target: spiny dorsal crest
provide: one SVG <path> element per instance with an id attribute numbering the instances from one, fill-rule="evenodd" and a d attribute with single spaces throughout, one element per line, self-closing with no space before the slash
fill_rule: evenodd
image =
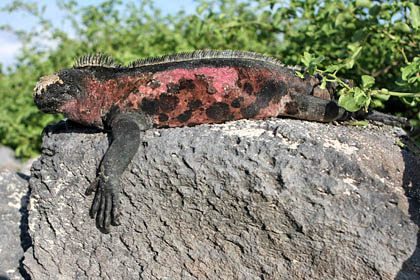
<path id="1" fill-rule="evenodd" d="M 278 59 L 261 54 L 252 52 L 225 50 L 221 51 L 215 50 L 197 50 L 199 51 L 176 53 L 178 54 L 173 54 L 156 57 L 145 58 L 129 63 L 126 68 L 135 68 L 140 67 L 175 62 L 179 62 L 196 60 L 211 59 L 235 58 L 261 61 L 281 66 L 285 66 Z M 98 53 L 85 56 L 75 59 L 74 68 L 79 68 L 93 66 L 97 66 L 111 68 L 122 68 L 121 64 L 114 63 L 114 59 L 109 56 Z"/>
<path id="2" fill-rule="evenodd" d="M 97 66 L 109 68 L 120 68 L 122 64 L 115 63 L 113 58 L 110 56 L 99 53 L 95 53 L 97 54 L 92 54 L 84 56 L 77 58 L 75 58 L 75 62 L 73 68 L 80 68 L 92 66 Z"/>
<path id="3" fill-rule="evenodd" d="M 245 59 L 256 60 L 270 63 L 282 66 L 284 66 L 278 59 L 261 54 L 252 52 L 225 50 L 221 51 L 217 50 L 198 50 L 191 52 L 184 52 L 180 53 L 148 58 L 140 59 L 136 61 L 132 62 L 128 65 L 129 68 L 133 68 L 151 65 L 153 65 L 174 62 L 178 62 L 196 60 L 206 59 L 229 58 L 240 58 Z"/>

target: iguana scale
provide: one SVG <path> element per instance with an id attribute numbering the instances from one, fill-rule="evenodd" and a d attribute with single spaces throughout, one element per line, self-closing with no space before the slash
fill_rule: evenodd
<path id="1" fill-rule="evenodd" d="M 86 56 L 76 60 L 74 68 L 61 70 L 52 75 L 42 77 L 34 89 L 34 101 L 41 111 L 48 113 L 61 113 L 71 120 L 82 124 L 112 131 L 112 142 L 100 165 L 97 180 L 87 189 L 87 194 L 96 191 L 90 213 L 92 218 L 96 218 L 97 226 L 106 232 L 110 229 L 110 225 L 118 225 L 120 216 L 119 193 L 119 181 L 122 174 L 138 150 L 142 132 L 152 128 L 159 128 L 189 126 L 206 123 L 219 123 L 241 119 L 259 119 L 282 116 L 325 122 L 343 120 L 360 115 L 372 119 L 378 118 L 384 122 L 399 123 L 400 119 L 375 112 L 367 114 L 360 112 L 353 114 L 339 107 L 333 99 L 337 91 L 332 83 L 321 89 L 321 78 L 307 75 L 302 79 L 295 75 L 296 68 L 286 67 L 276 59 L 255 53 L 234 51 L 197 51 L 190 53 L 186 53 L 136 61 L 127 67 L 114 63 L 110 57 L 99 55 Z"/>

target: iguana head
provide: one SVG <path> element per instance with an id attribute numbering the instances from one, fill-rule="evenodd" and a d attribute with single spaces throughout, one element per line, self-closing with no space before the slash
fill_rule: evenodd
<path id="1" fill-rule="evenodd" d="M 119 96 L 112 99 L 113 90 L 109 88 L 100 88 L 100 84 L 114 74 L 114 70 L 121 68 L 121 65 L 114 62 L 113 58 L 100 54 L 92 55 L 76 58 L 74 68 L 61 70 L 54 74 L 42 77 L 34 89 L 34 101 L 40 110 L 46 113 L 61 113 L 70 119 L 85 125 L 104 128 L 104 120 L 108 111 L 115 101 Z"/>
<path id="2" fill-rule="evenodd" d="M 34 89 L 34 101 L 40 110 L 46 113 L 62 113 L 58 111 L 63 103 L 73 98 L 74 92 L 78 90 L 72 86 L 67 82 L 66 82 L 60 77 L 59 72 L 51 75 L 41 77 L 39 82 L 36 85 Z"/>
<path id="3" fill-rule="evenodd" d="M 86 78 L 88 75 L 84 69 L 73 69 L 75 68 L 61 70 L 54 74 L 42 77 L 36 85 L 34 89 L 34 102 L 40 110 L 46 113 L 60 113 L 72 120 L 82 124 L 96 127 L 103 128 L 101 111 L 100 113 L 101 102 L 90 97 L 86 85 Z"/>

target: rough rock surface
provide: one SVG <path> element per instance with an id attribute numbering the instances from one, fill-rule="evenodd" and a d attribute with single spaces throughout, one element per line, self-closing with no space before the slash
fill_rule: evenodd
<path id="1" fill-rule="evenodd" d="M 29 177 L 11 172 L 4 171 L 0 173 L 0 279 L 20 280 L 27 276 L 22 269 L 21 260 L 23 258 L 24 252 L 30 245 L 31 241 L 28 234 L 27 215 L 28 194 L 29 190 L 28 185 L 28 181 Z"/>
<path id="2" fill-rule="evenodd" d="M 95 178 L 96 170 L 109 142 L 106 134 L 78 127 L 52 133 L 44 137 L 42 157 L 32 167 L 29 227 L 34 246 L 25 253 L 24 268 L 35 279 L 399 279 L 420 279 L 419 221 L 420 161 L 411 152 L 396 145 L 396 141 L 409 142 L 401 129 L 374 125 L 365 128 L 283 119 L 271 119 L 264 121 L 240 121 L 219 125 L 204 125 L 188 128 L 152 130 L 145 132 L 142 145 L 122 179 L 121 202 L 123 206 L 121 226 L 113 228 L 110 234 L 101 233 L 87 214 L 93 197 L 85 197 L 84 190 Z"/>

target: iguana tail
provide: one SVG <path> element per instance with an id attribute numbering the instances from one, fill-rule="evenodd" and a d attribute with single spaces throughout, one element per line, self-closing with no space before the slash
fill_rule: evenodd
<path id="1" fill-rule="evenodd" d="M 358 111 L 353 113 L 352 112 L 350 117 L 352 117 L 359 120 L 365 119 L 366 120 L 371 120 L 380 122 L 388 125 L 402 127 L 410 127 L 411 125 L 407 119 L 406 118 L 385 114 L 375 110 L 370 110 L 367 112 L 362 109 Z"/>
<path id="2" fill-rule="evenodd" d="M 302 119 L 325 122 L 338 121 L 342 121 L 354 119 L 359 120 L 371 120 L 394 126 L 403 127 L 407 127 L 411 124 L 406 120 L 408 119 L 386 114 L 374 110 L 370 110 L 367 112 L 363 109 L 356 112 L 350 112 L 338 106 L 337 101 L 323 99 L 308 95 L 298 94 L 293 95 L 288 95 L 281 104 L 279 110 L 279 116 L 284 116 Z"/>
<path id="3" fill-rule="evenodd" d="M 292 95 L 287 95 L 281 103 L 278 116 L 285 116 L 295 118 L 315 121 L 328 122 L 339 120 L 343 120 L 348 119 L 351 113 L 346 111 L 342 108 L 338 106 L 337 102 L 331 100 L 323 99 L 309 95 L 299 94 Z"/>

